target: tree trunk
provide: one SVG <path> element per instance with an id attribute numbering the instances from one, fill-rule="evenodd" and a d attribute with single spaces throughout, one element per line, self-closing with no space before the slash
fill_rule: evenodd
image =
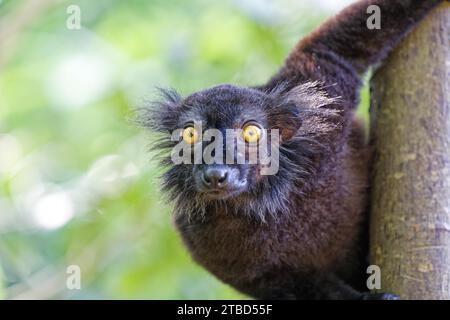
<path id="1" fill-rule="evenodd" d="M 371 213 L 371 262 L 381 268 L 381 291 L 399 294 L 402 299 L 450 299 L 450 3 L 444 3 L 422 22 L 392 54 L 382 68 L 376 72 L 371 83 L 372 91 L 372 129 L 371 140 L 375 151 Z"/>

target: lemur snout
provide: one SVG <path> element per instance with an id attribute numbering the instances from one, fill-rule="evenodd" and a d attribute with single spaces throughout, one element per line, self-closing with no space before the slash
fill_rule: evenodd
<path id="1" fill-rule="evenodd" d="M 195 179 L 198 192 L 206 194 L 210 197 L 219 198 L 226 198 L 237 194 L 244 191 L 248 180 L 240 178 L 240 173 L 239 168 L 231 166 L 225 165 L 211 164 L 213 165 L 204 165 L 200 166 L 195 169 Z"/>
<path id="2" fill-rule="evenodd" d="M 227 168 L 225 167 L 210 167 L 206 168 L 202 173 L 202 181 L 208 188 L 215 189 L 226 187 L 228 183 L 229 172 Z"/>

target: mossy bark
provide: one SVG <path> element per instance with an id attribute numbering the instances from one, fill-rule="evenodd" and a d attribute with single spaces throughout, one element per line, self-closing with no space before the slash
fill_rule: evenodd
<path id="1" fill-rule="evenodd" d="M 450 299 L 450 3 L 444 3 L 425 19 L 390 56 L 386 62 L 375 74 L 371 83 L 372 96 L 371 117 L 372 126 L 371 139 L 375 153 L 372 185 L 371 222 L 371 262 L 381 268 L 381 291 L 399 294 L 402 299 Z"/>

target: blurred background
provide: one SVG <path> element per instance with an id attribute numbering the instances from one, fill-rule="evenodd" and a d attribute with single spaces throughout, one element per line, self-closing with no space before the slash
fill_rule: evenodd
<path id="1" fill-rule="evenodd" d="M 248 85 L 261 84 L 275 72 L 298 40 L 352 0 L 228 0 L 218 1 L 196 0 L 90 0 L 68 1 L 42 0 L 0 0 L 0 299 L 219 299 L 246 298 L 217 280 L 191 261 L 171 223 L 171 204 L 164 201 L 159 189 L 158 177 L 160 173 L 147 149 L 152 135 L 133 125 L 129 119 L 131 111 L 148 99 L 155 99 L 155 86 L 172 87 L 184 94 L 221 83 Z M 67 267 L 76 264 L 81 270 L 81 290 L 70 290 L 66 287 Z M 74 28 L 73 13 L 80 12 L 80 29 Z M 363 93 L 363 116 L 367 107 L 367 88 Z"/>

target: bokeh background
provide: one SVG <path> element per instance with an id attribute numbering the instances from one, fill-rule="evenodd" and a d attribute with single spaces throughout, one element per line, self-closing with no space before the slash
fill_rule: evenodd
<path id="1" fill-rule="evenodd" d="M 197 0 L 81 0 L 75 1 L 37 0 L 0 0 L 0 298 L 11 299 L 217 299 L 246 298 L 217 280 L 191 261 L 171 223 L 171 208 L 159 191 L 158 176 L 161 172 L 150 159 L 148 148 L 152 135 L 135 126 L 129 119 L 132 110 L 148 99 L 155 99 L 155 87 L 173 87 L 184 94 L 220 83 L 247 85 L 261 84 L 275 72 L 296 42 L 352 0 L 227 0 L 219 1 Z M 67 268 L 78 264 L 82 273 L 82 290 L 66 289 Z M 78 5 L 81 11 L 81 30 L 71 30 L 66 25 L 69 5 Z M 366 117 L 368 89 L 363 91 L 363 113 Z"/>

